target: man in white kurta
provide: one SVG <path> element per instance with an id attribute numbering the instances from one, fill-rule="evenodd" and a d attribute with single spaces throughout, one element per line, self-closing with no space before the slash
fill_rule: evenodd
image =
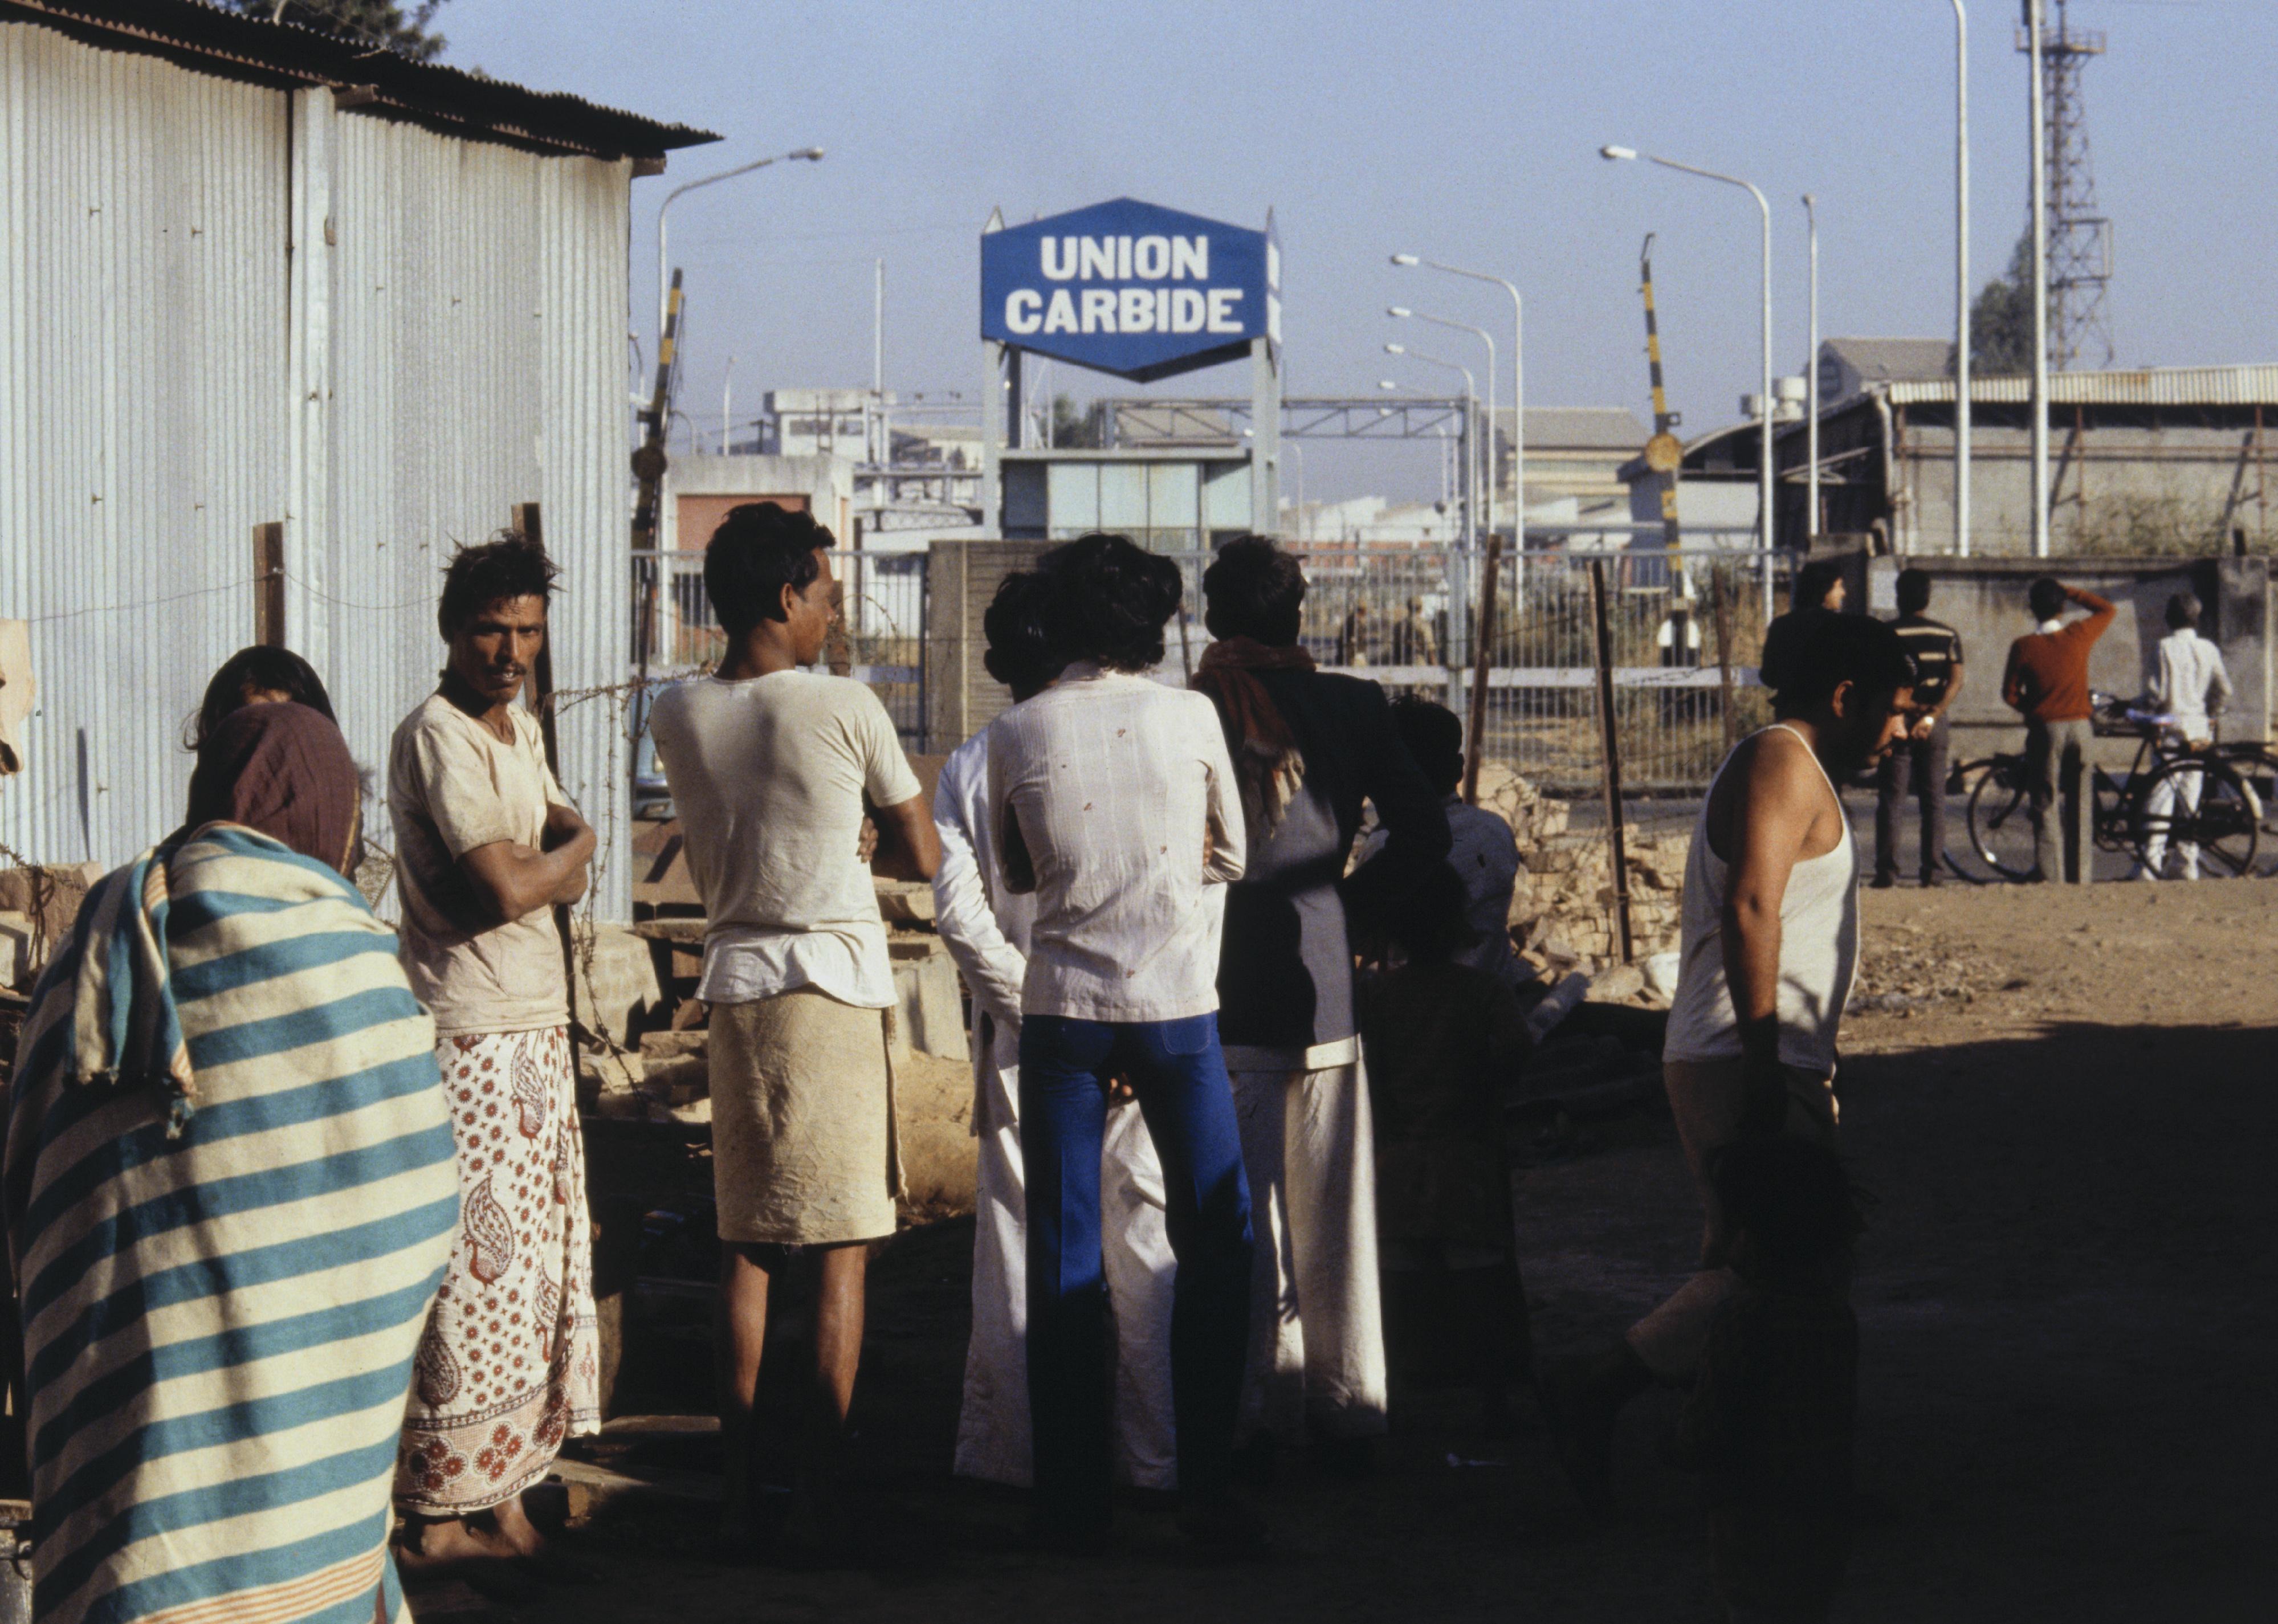
<path id="1" fill-rule="evenodd" d="M 959 1475 L 1024 1488 L 1032 1482 L 1030 1417 L 1026 1358 L 1026 1227 L 1017 1079 L 1021 1003 L 1035 899 L 1009 892 L 986 829 L 988 741 L 985 730 L 954 751 L 943 768 L 932 806 L 944 858 L 934 883 L 937 927 L 964 976 L 974 1003 L 976 1088 L 973 1123 L 980 1144 L 970 1337 L 954 1468 Z M 1177 1486 L 1168 1348 L 1175 1264 L 1167 1237 L 1161 1169 L 1137 1104 L 1127 1099 L 1110 1107 L 1103 1153 L 1101 1199 L 1104 1267 L 1116 1333 L 1114 1419 L 1118 1476 L 1138 1487 L 1167 1490 Z"/>

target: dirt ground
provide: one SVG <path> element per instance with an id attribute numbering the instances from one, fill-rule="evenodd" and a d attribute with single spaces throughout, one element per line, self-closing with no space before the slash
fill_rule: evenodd
<path id="1" fill-rule="evenodd" d="M 2278 889 L 2251 882 L 1868 893 L 1866 991 L 1885 1005 L 1847 1022 L 1841 1089 L 1846 1150 L 1877 1201 L 1860 1265 L 1861 1528 L 1837 1619 L 1852 1621 L 2243 1620 L 2272 1617 L 2278 1584 L 2272 1245 L 2278 1192 L 2267 1163 L 2278 1140 Z M 860 1491 L 880 1553 L 868 1572 L 816 1574 L 715 1567 L 699 1553 L 707 1506 L 620 1500 L 576 1536 L 605 1581 L 547 1600 L 549 1624 L 652 1620 L 1127 1620 L 1478 1619 L 1712 1620 L 1693 1483 L 1657 1463 L 1650 1441 L 1675 1400 L 1658 1394 L 1632 1407 L 1618 1445 L 1617 1519 L 1587 1521 L 1555 1468 L 1529 1400 L 1512 1436 L 1483 1437 L 1459 1395 L 1403 1395 L 1378 1474 L 1355 1482 L 1289 1461 L 1266 1501 L 1277 1542 L 1268 1559 L 1212 1567 L 1185 1558 L 1161 1506 L 1129 1506 L 1113 1556 L 1090 1563 L 1022 1551 L 1020 1501 L 948 1477 L 963 1348 L 969 1223 L 910 1233 L 878 1261 L 856 1439 Z M 1519 1223 L 1539 1345 L 1555 1351 L 1611 1333 L 1681 1278 L 1698 1240 L 1698 1211 L 1666 1116 L 1654 1111 L 1592 1127 L 1573 1153 L 1526 1176 Z M 693 1328 L 651 1384 L 700 1396 L 703 1355 Z"/>

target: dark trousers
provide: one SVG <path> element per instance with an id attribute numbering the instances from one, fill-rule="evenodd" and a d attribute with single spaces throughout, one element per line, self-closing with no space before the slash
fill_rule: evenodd
<path id="1" fill-rule="evenodd" d="M 1935 881 L 1944 857 L 1945 790 L 1948 767 L 1950 728 L 1943 715 L 1936 721 L 1927 739 L 1904 741 L 1885 755 L 1879 766 L 1876 822 L 1877 875 L 1894 880 L 1899 871 L 1899 826 L 1900 808 L 1911 787 L 1920 800 L 1920 875 L 1925 884 Z"/>
<path id="2" fill-rule="evenodd" d="M 1099 1178 L 1109 1078 L 1120 1075 L 1131 1082 L 1164 1170 L 1167 1234 L 1177 1262 L 1171 1330 L 1172 1384 L 1180 1486 L 1190 1497 L 1221 1491 L 1228 1476 L 1247 1348 L 1252 1239 L 1238 1127 L 1214 1014 L 1165 1022 L 1116 1024 L 1038 1015 L 1027 1018 L 1021 1031 L 1020 1106 L 1027 1208 L 1028 1360 L 1036 1508 L 1047 1521 L 1078 1528 L 1105 1521 L 1111 1470 L 1107 1319 L 1101 1246 Z"/>

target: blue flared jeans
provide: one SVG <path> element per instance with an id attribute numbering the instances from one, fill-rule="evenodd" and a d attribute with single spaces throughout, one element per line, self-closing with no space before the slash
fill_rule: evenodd
<path id="1" fill-rule="evenodd" d="M 1110 1079 L 1120 1076 L 1131 1083 L 1164 1170 L 1168 1239 L 1177 1262 L 1171 1331 L 1172 1384 L 1180 1485 L 1187 1494 L 1207 1496 L 1224 1489 L 1229 1469 L 1248 1338 L 1251 1228 L 1238 1129 L 1214 1013 L 1175 1020 L 1123 1024 L 1032 1014 L 1022 1022 L 1019 1089 L 1028 1223 L 1028 1374 L 1036 1504 L 1045 1520 L 1075 1527 L 1105 1521 L 1111 1474 L 1109 1348 L 1100 1228 L 1100 1166 Z"/>

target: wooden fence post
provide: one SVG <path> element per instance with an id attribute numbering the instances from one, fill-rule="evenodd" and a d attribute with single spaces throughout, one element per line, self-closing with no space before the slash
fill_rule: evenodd
<path id="1" fill-rule="evenodd" d="M 554 705 L 553 652 L 554 631 L 549 611 L 547 628 L 530 677 L 529 700 L 539 719 L 546 765 L 558 784 L 561 778 L 561 760 Z M 553 911 L 562 951 L 573 1042 L 580 1026 L 576 1018 L 576 955 L 570 911 L 567 904 L 556 904 Z M 513 505 L 511 527 L 543 549 L 545 541 L 541 505 L 534 501 Z"/>
<path id="2" fill-rule="evenodd" d="M 284 557 L 284 524 L 280 522 L 266 522 L 253 526 L 255 644 L 279 648 L 286 645 L 286 580 Z"/>
<path id="3" fill-rule="evenodd" d="M 1634 960 L 1624 826 L 1617 726 L 1614 705 L 1615 693 L 1603 560 L 1593 556 L 1589 567 L 1594 624 L 1597 682 L 1604 767 L 1603 781 L 1610 847 L 1610 864 L 1621 961 L 1627 964 Z"/>

